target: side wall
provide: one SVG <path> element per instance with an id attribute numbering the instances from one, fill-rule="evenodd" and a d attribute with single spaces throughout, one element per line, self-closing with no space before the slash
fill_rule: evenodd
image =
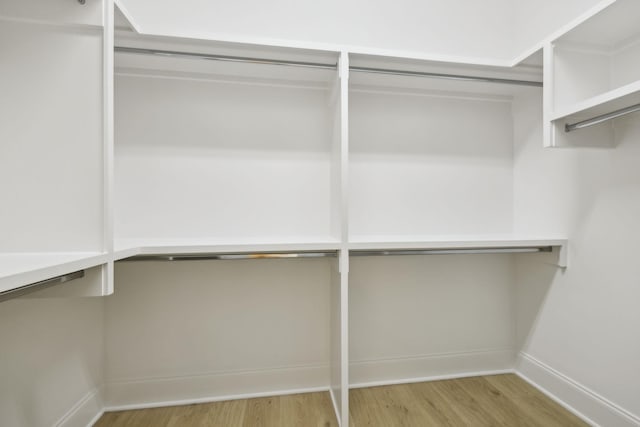
<path id="1" fill-rule="evenodd" d="M 208 401 L 227 399 L 242 395 L 281 394 L 296 390 L 329 390 L 329 310 L 331 267 L 328 259 L 295 260 L 244 260 L 153 262 L 123 262 L 116 266 L 116 292 L 106 299 L 106 405 L 107 409 L 175 404 L 181 402 Z"/>
<path id="2" fill-rule="evenodd" d="M 0 425 L 18 427 L 61 426 L 68 427 L 87 426 L 97 414 L 101 413 L 100 388 L 103 382 L 103 314 L 104 300 L 100 298 L 62 298 L 58 299 L 30 299 L 6 301 L 0 304 Z"/>
<path id="3" fill-rule="evenodd" d="M 541 105 L 529 102 L 516 105 L 515 190 L 516 231 L 523 233 L 562 233 L 569 237 L 569 267 L 564 271 L 543 263 L 533 256 L 519 256 L 516 269 L 517 282 L 518 341 L 521 352 L 517 368 L 523 374 L 598 424 L 608 426 L 640 424 L 640 342 L 637 328 L 640 318 L 637 302 L 640 298 L 640 264 L 638 258 L 640 203 L 640 122 L 637 115 L 616 121 L 617 146 L 613 148 L 592 148 L 542 149 Z"/>

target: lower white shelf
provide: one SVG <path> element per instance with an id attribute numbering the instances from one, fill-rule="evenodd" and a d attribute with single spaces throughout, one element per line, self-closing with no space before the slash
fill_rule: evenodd
<path id="1" fill-rule="evenodd" d="M 166 240 L 120 241 L 116 246 L 114 261 L 136 256 L 151 255 L 181 255 L 289 252 L 329 251 L 345 249 L 363 254 L 367 252 L 382 252 L 423 251 L 436 254 L 440 253 L 444 254 L 460 252 L 477 253 L 489 252 L 496 253 L 552 251 L 557 253 L 557 266 L 567 267 L 567 249 L 568 239 L 558 238 L 504 235 L 495 236 L 357 236 L 345 244 L 335 241 L 326 240 L 287 242 L 223 242 L 200 240 Z"/>
<path id="2" fill-rule="evenodd" d="M 568 255 L 567 248 L 569 241 L 565 238 L 546 238 L 526 236 L 500 235 L 498 236 L 354 236 L 348 246 L 350 250 L 362 252 L 387 251 L 393 252 L 412 251 L 423 251 L 435 254 L 464 253 L 502 252 L 510 253 L 541 251 L 545 251 L 549 248 L 557 254 L 557 265 L 561 267 L 567 267 Z"/>
<path id="3" fill-rule="evenodd" d="M 0 293 L 5 292 L 38 282 L 77 271 L 94 267 L 107 263 L 111 258 L 110 254 L 99 252 L 49 252 L 45 253 L 6 253 L 0 254 Z"/>
<path id="4" fill-rule="evenodd" d="M 340 249 L 340 241 L 328 239 L 290 241 L 237 241 L 195 240 L 191 239 L 185 240 L 173 239 L 161 240 L 127 240 L 117 241 L 114 256 L 115 261 L 139 255 L 167 255 L 182 254 L 187 255 L 210 254 L 249 253 L 327 251 L 334 251 Z"/>

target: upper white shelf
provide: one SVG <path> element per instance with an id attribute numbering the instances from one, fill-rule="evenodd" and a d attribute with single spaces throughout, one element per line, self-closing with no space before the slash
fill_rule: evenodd
<path id="1" fill-rule="evenodd" d="M 6 253 L 0 254 L 0 292 L 4 292 L 41 281 L 107 263 L 111 259 L 109 254 L 97 252 L 65 252 L 61 253 Z"/>
<path id="2" fill-rule="evenodd" d="M 550 120 L 569 119 L 573 116 L 594 116 L 604 114 L 636 104 L 640 102 L 640 80 L 629 84 L 566 107 L 552 113 Z"/>

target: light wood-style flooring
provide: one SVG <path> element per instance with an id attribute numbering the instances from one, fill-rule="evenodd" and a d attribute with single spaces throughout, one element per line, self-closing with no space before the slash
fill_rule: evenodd
<path id="1" fill-rule="evenodd" d="M 357 389 L 350 390 L 350 427 L 368 427 L 489 426 L 558 427 L 588 425 L 515 375 L 500 375 Z M 105 413 L 94 426 L 98 427 L 162 427 L 202 426 L 239 427 L 337 427 L 329 393 L 309 393 L 294 395 L 249 399 L 161 408 Z"/>

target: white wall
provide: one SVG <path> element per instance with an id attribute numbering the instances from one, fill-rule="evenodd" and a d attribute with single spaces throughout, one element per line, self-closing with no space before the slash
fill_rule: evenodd
<path id="1" fill-rule="evenodd" d="M 70 426 L 86 426 L 102 407 L 96 392 L 103 382 L 103 300 L 99 298 L 64 298 L 60 299 L 40 299 L 10 300 L 0 304 L 0 425 L 15 427 L 34 427 L 58 425 Z"/>
<path id="2" fill-rule="evenodd" d="M 246 260 L 119 263 L 116 268 L 116 291 L 106 302 L 106 391 L 107 407 L 133 404 L 165 402 L 319 387 L 329 388 L 329 305 L 331 277 L 331 261 L 324 259 L 306 260 Z"/>
<path id="3" fill-rule="evenodd" d="M 236 40 L 292 45 L 304 42 L 326 45 L 352 46 L 360 49 L 391 50 L 434 55 L 474 57 L 481 61 L 488 59 L 508 59 L 511 52 L 511 38 L 504 36 L 511 30 L 512 12 L 512 0 L 487 0 L 480 2 L 473 0 L 406 0 L 391 2 L 379 0 L 323 1 L 293 1 L 289 0 L 212 2 L 207 0 L 169 1 L 145 0 L 120 0 L 121 4 L 142 32 Z"/>
<path id="4" fill-rule="evenodd" d="M 121 238 L 227 239 L 329 239 L 331 234 L 330 191 L 330 113 L 327 104 L 328 92 L 323 88 L 303 88 L 210 81 L 118 75 L 116 82 L 116 150 L 115 154 L 116 196 L 116 237 Z"/>
<path id="5" fill-rule="evenodd" d="M 400 91 L 355 87 L 350 94 L 350 194 L 349 231 L 353 238 L 402 235 L 411 240 L 421 235 L 471 235 L 506 234 L 512 231 L 513 188 L 512 183 L 512 144 L 511 111 L 509 102 L 467 93 L 461 93 L 445 96 L 439 93 L 417 93 L 409 95 Z"/>
<path id="6" fill-rule="evenodd" d="M 640 123 L 637 116 L 629 116 L 616 122 L 617 147 L 611 148 L 542 149 L 540 105 L 528 103 L 517 106 L 515 114 L 521 118 L 516 128 L 515 167 L 515 200 L 516 230 L 523 232 L 543 233 L 556 232 L 566 234 L 570 242 L 569 267 L 563 272 L 551 266 L 537 262 L 534 256 L 520 256 L 517 266 L 518 292 L 518 340 L 523 352 L 636 416 L 635 422 L 640 423 L 640 344 L 637 327 L 640 323 L 640 310 L 636 307 L 640 297 L 640 265 L 638 261 L 640 202 Z M 624 417 L 587 391 L 576 392 L 576 387 L 560 388 L 561 381 L 547 371 L 533 368 L 530 360 L 521 360 L 523 368 L 551 389 L 601 425 L 634 425 L 621 423 Z"/>
<path id="7" fill-rule="evenodd" d="M 78 4 L 72 11 L 67 9 L 69 2 L 57 0 L 36 2 L 4 1 L 0 3 L 0 50 L 2 57 L 0 84 L 0 193 L 3 199 L 0 214 L 0 250 L 8 252 L 70 251 L 96 251 L 102 249 L 103 196 L 102 97 L 102 27 L 96 27 L 80 30 L 57 21 L 87 19 L 91 23 L 100 17 L 99 1 L 84 9 Z M 68 11 L 65 16 L 47 16 L 56 25 L 43 25 L 19 20 L 43 19 L 42 10 L 52 13 L 51 9 Z"/>
<path id="8" fill-rule="evenodd" d="M 513 321 L 514 263 L 511 255 L 430 255 L 423 256 L 351 257 L 349 279 L 350 384 L 357 384 L 409 380 L 425 377 L 510 369 L 513 363 L 514 333 Z"/>

